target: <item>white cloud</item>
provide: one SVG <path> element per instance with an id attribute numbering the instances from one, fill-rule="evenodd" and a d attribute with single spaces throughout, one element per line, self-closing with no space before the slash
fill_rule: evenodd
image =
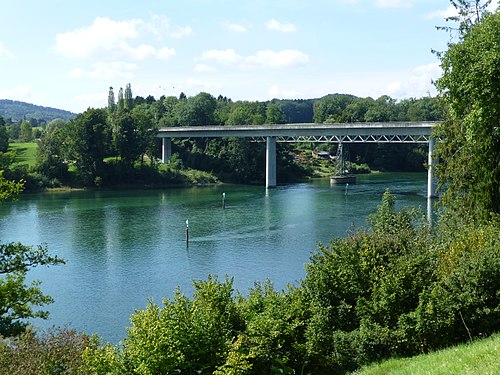
<path id="1" fill-rule="evenodd" d="M 106 90 L 102 90 L 102 92 L 94 93 L 82 94 L 75 97 L 72 104 L 73 104 L 75 108 L 101 108 L 106 105 L 107 101 L 108 93 Z"/>
<path id="2" fill-rule="evenodd" d="M 177 26 L 172 32 L 169 18 L 163 15 L 152 14 L 150 22 L 144 23 L 143 28 L 147 31 L 155 35 L 159 41 L 167 37 L 175 39 L 180 39 L 192 36 L 194 33 L 193 29 L 189 26 Z"/>
<path id="3" fill-rule="evenodd" d="M 267 95 L 268 99 L 272 99 L 276 98 L 281 99 L 292 99 L 301 97 L 301 93 L 295 90 L 289 90 L 283 89 L 278 85 L 274 84 L 276 85 L 271 86 L 267 92 Z"/>
<path id="4" fill-rule="evenodd" d="M 244 33 L 248 31 L 248 27 L 244 25 L 240 24 L 225 22 L 223 25 L 225 29 L 226 29 L 233 32 L 240 33 Z"/>
<path id="5" fill-rule="evenodd" d="M 191 27 L 187 26 L 185 27 L 179 27 L 174 31 L 170 34 L 171 38 L 176 39 L 181 39 L 192 36 L 194 33 Z"/>
<path id="6" fill-rule="evenodd" d="M 222 50 L 211 49 L 203 52 L 201 59 L 203 61 L 214 61 L 221 64 L 226 65 L 232 65 L 241 63 L 242 59 L 243 59 L 234 49 L 230 49 Z"/>
<path id="7" fill-rule="evenodd" d="M 0 58 L 15 59 L 15 55 L 9 50 L 4 46 L 2 42 L 0 42 Z"/>
<path id="8" fill-rule="evenodd" d="M 218 50 L 213 49 L 203 52 L 200 61 L 212 61 L 224 65 L 232 65 L 244 69 L 257 66 L 275 68 L 289 68 L 302 66 L 308 63 L 309 59 L 308 55 L 298 50 L 288 49 L 277 51 L 267 50 L 257 51 L 255 55 L 244 57 L 238 54 L 234 49 Z"/>
<path id="9" fill-rule="evenodd" d="M 91 26 L 56 35 L 56 51 L 65 57 L 82 59 L 91 58 L 98 58 L 107 60 L 128 59 L 143 60 L 149 58 L 155 58 L 164 59 L 170 57 L 175 54 L 174 50 L 164 47 L 160 49 L 148 44 L 141 44 L 133 45 L 131 42 L 140 38 L 142 30 L 148 30 L 158 35 L 159 26 L 151 27 L 139 19 L 123 21 L 115 21 L 105 17 L 97 17 Z"/>
<path id="10" fill-rule="evenodd" d="M 376 0 L 375 2 L 376 6 L 380 7 L 381 8 L 409 8 L 413 6 L 412 1 L 408 0 Z"/>
<path id="11" fill-rule="evenodd" d="M 168 17 L 161 15 L 153 14 L 151 17 L 151 21 L 144 26 L 150 33 L 155 34 L 157 38 L 161 40 L 164 36 L 168 35 L 170 24 Z"/>
<path id="12" fill-rule="evenodd" d="M 216 70 L 215 68 L 205 64 L 196 64 L 194 71 L 198 73 L 208 73 L 215 72 Z"/>
<path id="13" fill-rule="evenodd" d="M 274 68 L 286 68 L 293 67 L 302 66 L 308 63 L 309 59 L 308 55 L 300 51 L 296 50 L 288 49 L 277 51 L 267 50 L 259 51 L 253 56 L 248 57 L 246 61 L 252 65 L 257 65 Z"/>
<path id="14" fill-rule="evenodd" d="M 428 93 L 435 93 L 436 90 L 432 82 L 441 76 L 442 72 L 438 62 L 419 66 L 413 69 L 408 76 L 397 81 L 394 81 L 388 84 L 386 88 L 387 94 L 396 98 L 421 97 L 428 95 Z"/>
<path id="15" fill-rule="evenodd" d="M 448 7 L 448 8 L 444 10 L 440 10 L 429 13 L 426 16 L 427 19 L 446 19 L 446 18 L 458 15 L 458 13 L 455 7 L 451 6 Z"/>
<path id="16" fill-rule="evenodd" d="M 176 55 L 176 53 L 175 49 L 171 48 L 164 47 L 157 51 L 156 57 L 159 59 L 164 60 L 165 60 L 169 59 L 174 56 Z"/>
<path id="17" fill-rule="evenodd" d="M 93 70 L 89 71 L 86 71 L 80 68 L 77 68 L 68 73 L 68 77 L 75 78 L 87 78 L 107 80 L 111 80 L 117 78 L 122 78 L 129 79 L 134 77 L 133 71 L 138 68 L 136 64 L 127 63 L 123 62 L 113 62 L 111 63 L 97 63 L 93 65 Z"/>
<path id="18" fill-rule="evenodd" d="M 280 22 L 274 19 L 272 19 L 267 22 L 266 23 L 266 28 L 269 30 L 277 31 L 282 32 L 293 32 L 297 31 L 297 26 L 294 24 L 286 22 Z"/>
<path id="19" fill-rule="evenodd" d="M 75 58 L 85 58 L 100 54 L 106 51 L 123 51 L 124 48 L 130 48 L 126 41 L 131 39 L 135 39 L 139 37 L 138 27 L 144 23 L 140 20 L 136 19 L 127 21 L 114 21 L 105 17 L 97 17 L 91 26 L 64 33 L 56 34 L 56 50 L 64 56 Z"/>
<path id="20" fill-rule="evenodd" d="M 0 90 L 0 98 L 8 98 L 12 100 L 15 100 L 30 101 L 27 99 L 33 97 L 32 88 L 31 86 L 27 85 L 16 85 L 15 87 L 6 89 Z"/>
<path id="21" fill-rule="evenodd" d="M 204 91 L 218 90 L 222 89 L 222 85 L 219 83 L 214 82 L 204 81 L 190 77 L 186 79 L 186 84 L 188 88 L 193 89 Z"/>

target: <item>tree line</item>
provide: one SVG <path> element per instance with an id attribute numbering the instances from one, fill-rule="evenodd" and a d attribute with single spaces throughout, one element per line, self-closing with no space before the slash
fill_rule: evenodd
<path id="1" fill-rule="evenodd" d="M 174 141 L 174 163 L 164 167 L 159 164 L 160 146 L 156 133 L 159 128 L 175 126 L 226 125 L 256 125 L 313 122 L 322 123 L 339 122 L 440 120 L 444 115 L 439 99 L 429 97 L 397 101 L 385 95 L 377 99 L 356 97 L 352 95 L 336 94 L 309 100 L 274 100 L 267 102 L 234 101 L 222 96 L 216 97 L 204 92 L 188 98 L 185 94 L 158 98 L 133 96 L 131 85 L 127 84 L 124 91 L 121 87 L 116 97 L 112 86 L 109 90 L 107 107 L 90 108 L 69 121 L 59 119 L 35 124 L 35 120 L 7 123 L 0 118 L 0 152 L 6 152 L 8 142 L 12 140 L 26 142 L 36 140 L 38 146 L 36 166 L 30 170 L 24 167 L 9 168 L 5 173 L 12 178 L 25 179 L 27 188 L 56 187 L 61 185 L 100 186 L 115 183 L 180 183 L 179 169 L 188 168 L 214 173 L 219 180 L 244 183 L 263 181 L 265 174 L 263 145 L 253 143 L 245 139 L 203 139 Z M 395 170 L 423 170 L 426 150 L 416 145 L 372 145 L 351 145 L 352 161 L 361 164 L 365 163 L 376 169 Z M 278 178 L 283 182 L 303 179 L 313 173 L 293 156 L 300 152 L 298 146 L 278 145 Z M 324 146 L 334 152 L 334 145 Z"/>

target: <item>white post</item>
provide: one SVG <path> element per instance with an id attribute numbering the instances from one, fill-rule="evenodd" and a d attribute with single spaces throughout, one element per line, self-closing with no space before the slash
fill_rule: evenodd
<path id="1" fill-rule="evenodd" d="M 435 144 L 435 139 L 430 137 L 429 141 L 428 162 L 428 175 L 427 194 L 427 198 L 431 198 L 436 196 L 436 185 L 434 181 L 433 175 L 434 163 L 433 152 Z"/>
<path id="2" fill-rule="evenodd" d="M 276 187 L 276 137 L 267 137 L 266 144 L 266 188 Z"/>
<path id="3" fill-rule="evenodd" d="M 162 138 L 162 163 L 165 163 L 169 161 L 172 155 L 172 149 L 171 138 L 164 138 L 166 137 Z"/>

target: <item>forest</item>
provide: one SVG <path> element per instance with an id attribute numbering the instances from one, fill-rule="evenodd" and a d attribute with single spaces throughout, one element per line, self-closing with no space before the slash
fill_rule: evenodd
<path id="1" fill-rule="evenodd" d="M 440 100 L 413 101 L 434 113 L 436 102 L 443 120 L 436 130 L 438 163 L 436 170 L 440 183 L 439 219 L 433 227 L 414 209 L 395 210 L 396 197 L 387 190 L 377 210 L 368 219 L 368 226 L 320 245 L 306 266 L 306 277 L 297 285 L 276 291 L 271 281 L 257 284 L 245 295 L 235 294 L 230 277 L 220 280 L 216 275 L 194 283 L 194 293 L 188 297 L 179 289 L 173 299 L 165 299 L 161 305 L 150 302 L 147 307 L 132 314 L 126 337 L 118 346 L 103 342 L 99 338 L 64 327 L 37 333 L 29 326 L 29 318 L 47 316 L 34 308 L 51 302 L 36 282 L 25 286 L 27 272 L 35 265 L 55 266 L 64 262 L 43 246 L 31 247 L 16 243 L 0 245 L 0 357 L 0 374 L 344 374 L 388 358 L 408 357 L 459 344 L 483 339 L 500 331 L 500 112 L 500 12 L 488 13 L 477 2 L 451 1 L 459 11 L 459 36 L 439 57 L 443 75 L 436 83 Z M 113 173 L 124 182 L 148 168 L 154 178 L 172 178 L 178 169 L 158 168 L 153 126 L 217 124 L 231 125 L 246 120 L 250 123 L 273 123 L 286 120 L 279 103 L 234 102 L 202 92 L 193 98 L 133 99 L 129 84 L 124 91 L 120 90 L 116 102 L 111 89 L 107 108 L 88 110 L 69 122 L 48 123 L 41 135 L 36 172 L 53 179 L 75 178 L 78 183 L 90 186 L 106 184 Z M 219 143 L 184 141 L 177 144 L 179 157 L 173 164 L 194 165 L 206 155 L 214 157 L 223 149 L 225 159 L 253 167 L 252 160 L 241 160 L 241 155 L 255 159 L 256 151 L 240 152 L 250 145 L 224 140 Z M 343 95 L 330 95 L 313 103 L 314 122 L 350 120 L 334 103 L 348 107 L 358 99 Z M 16 169 L 8 169 L 9 152 L 3 152 L 0 179 L 0 203 L 14 199 L 23 191 L 25 181 L 10 178 Z M 378 104 L 377 110 L 361 109 L 364 120 L 402 115 L 394 110 L 399 104 L 386 97 L 365 101 Z M 281 149 L 282 163 L 294 163 L 287 149 Z M 252 179 L 259 175 L 248 167 L 239 178 Z M 457 371 L 468 371 L 468 362 Z M 354 105 L 349 109 L 354 122 Z"/>

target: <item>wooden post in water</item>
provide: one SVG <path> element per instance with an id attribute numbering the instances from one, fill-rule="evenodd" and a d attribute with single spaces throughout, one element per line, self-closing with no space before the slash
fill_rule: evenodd
<path id="1" fill-rule="evenodd" d="M 225 209 L 225 195 L 226 195 L 224 191 L 222 194 L 222 208 Z"/>
<path id="2" fill-rule="evenodd" d="M 189 242 L 189 221 L 190 220 L 186 219 L 186 246 L 188 246 Z"/>

